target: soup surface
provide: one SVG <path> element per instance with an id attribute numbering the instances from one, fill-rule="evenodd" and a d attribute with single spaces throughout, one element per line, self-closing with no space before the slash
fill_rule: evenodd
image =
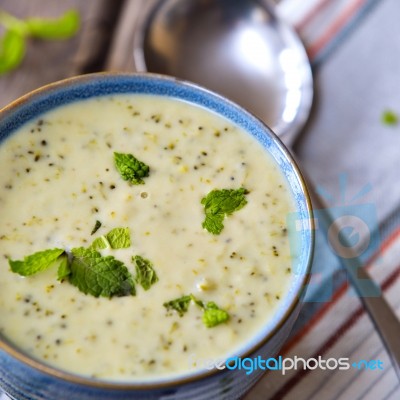
<path id="1" fill-rule="evenodd" d="M 256 140 L 228 121 L 208 111 L 180 101 L 156 96 L 136 95 L 115 95 L 76 102 L 51 111 L 26 124 L 0 145 L 0 332 L 28 354 L 49 364 L 74 373 L 101 379 L 132 381 L 179 374 L 202 366 L 195 360 L 222 359 L 233 355 L 269 321 L 287 292 L 292 276 L 286 219 L 294 206 L 286 181 L 274 162 Z M 102 256 L 111 256 L 123 263 L 133 278 L 136 294 L 100 297 L 80 291 L 67 275 L 57 280 L 57 262 L 44 271 L 25 277 L 11 270 L 9 263 L 48 249 L 64 249 L 70 261 L 72 248 L 89 248 L 97 237 L 104 238 L 117 227 L 129 233 L 130 244 L 121 248 L 98 249 Z M 246 204 L 223 218 L 223 228 L 218 235 L 204 228 L 205 206 L 201 200 L 214 190 L 242 188 Z M 114 162 L 114 153 L 131 154 L 151 169 L 141 184 L 135 185 L 123 179 Z M 134 255 L 150 262 L 157 278 L 146 291 L 135 279 L 136 269 Z M 208 327 L 203 317 L 208 306 L 223 310 L 222 320 Z M 190 295 L 194 295 L 183 312 L 166 303 Z"/>

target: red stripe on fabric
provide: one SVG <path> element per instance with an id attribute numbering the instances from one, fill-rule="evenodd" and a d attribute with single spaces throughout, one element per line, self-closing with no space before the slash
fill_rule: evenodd
<path id="1" fill-rule="evenodd" d="M 360 305 L 349 317 L 320 347 L 310 358 L 314 358 L 318 359 L 318 357 L 326 353 L 360 318 L 365 312 L 364 308 Z M 291 391 L 293 387 L 299 383 L 306 375 L 313 370 L 305 369 L 307 370 L 300 370 L 278 390 L 270 400 L 278 400 L 283 398 L 287 393 Z M 398 266 L 388 278 L 383 282 L 382 287 L 383 291 L 385 291 L 391 287 L 400 276 L 400 266 Z"/>
<path id="2" fill-rule="evenodd" d="M 400 276 L 400 266 L 396 268 L 396 269 L 384 282 L 382 286 L 383 290 L 384 291 L 388 290 L 395 282 Z"/>
<path id="3" fill-rule="evenodd" d="M 354 15 L 359 8 L 365 3 L 365 0 L 357 0 L 344 10 L 344 11 L 328 28 L 322 36 L 314 43 L 309 46 L 307 50 L 309 56 L 311 60 L 315 58 L 318 53 L 338 32 Z"/>
<path id="4" fill-rule="evenodd" d="M 344 282 L 333 295 L 331 301 L 326 303 L 317 311 L 304 328 L 291 338 L 283 348 L 282 351 L 283 354 L 287 353 L 293 347 L 313 328 L 315 324 L 319 322 L 322 318 L 333 306 L 346 292 L 350 283 Z M 400 228 L 398 228 L 384 241 L 380 247 L 379 251 L 370 258 L 366 264 L 366 268 L 370 268 L 372 263 L 394 243 L 396 239 L 400 238 Z"/>
<path id="5" fill-rule="evenodd" d="M 364 311 L 362 307 L 360 307 L 354 312 L 353 312 L 349 319 L 345 321 L 345 323 L 322 345 L 318 351 L 313 354 L 310 358 L 314 358 L 318 359 L 318 355 L 319 356 L 323 354 L 322 350 L 326 351 L 333 346 L 342 335 L 355 324 L 362 315 Z M 312 370 L 307 369 L 299 370 L 296 374 L 279 389 L 270 400 L 277 400 L 281 399 Z"/>
<path id="6" fill-rule="evenodd" d="M 284 354 L 288 352 L 293 347 L 302 340 L 302 339 L 322 318 L 337 301 L 343 296 L 346 291 L 348 287 L 348 283 L 344 283 L 344 284 L 340 286 L 338 290 L 334 293 L 330 302 L 326 302 L 313 316 L 304 328 L 291 338 L 289 342 L 283 347 L 282 352 Z"/>
<path id="7" fill-rule="evenodd" d="M 299 31 L 300 31 L 306 27 L 324 7 L 330 4 L 331 4 L 331 0 L 322 0 L 303 17 L 299 22 L 295 24 L 295 29 Z"/>

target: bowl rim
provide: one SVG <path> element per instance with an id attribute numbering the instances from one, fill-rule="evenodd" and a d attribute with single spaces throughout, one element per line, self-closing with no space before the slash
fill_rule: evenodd
<path id="1" fill-rule="evenodd" d="M 238 357 L 244 358 L 252 355 L 278 333 L 299 305 L 309 281 L 315 242 L 315 231 L 311 198 L 304 178 L 295 159 L 280 138 L 261 120 L 243 107 L 221 95 L 194 83 L 166 75 L 144 72 L 97 72 L 88 74 L 71 77 L 47 84 L 31 91 L 11 102 L 0 110 L 0 128 L 3 119 L 12 118 L 14 112 L 18 112 L 20 108 L 37 98 L 61 91 L 72 85 L 78 87 L 82 84 L 110 79 L 147 79 L 155 81 L 159 80 L 172 83 L 211 97 L 214 100 L 222 102 L 237 111 L 253 124 L 258 123 L 264 130 L 290 164 L 297 179 L 305 200 L 305 207 L 309 220 L 309 234 L 310 238 L 304 270 L 291 302 L 286 307 L 285 311 L 273 325 L 269 332 L 249 347 Z M 31 367 L 40 372 L 62 380 L 72 384 L 76 384 L 94 388 L 111 389 L 120 391 L 127 390 L 160 390 L 192 383 L 198 383 L 205 379 L 228 371 L 218 369 L 194 371 L 191 375 L 183 376 L 161 377 L 157 380 L 135 382 L 100 379 L 96 379 L 72 373 L 50 365 L 26 353 L 0 334 L 0 349 L 26 366 Z M 56 105 L 56 107 L 74 102 L 70 100 Z M 216 112 L 203 105 L 206 110 Z M 47 110 L 37 112 L 37 116 Z M 29 118 L 19 125 L 21 126 L 31 118 Z M 196 106 L 202 105 L 192 102 Z M 175 98 L 182 100 L 177 95 Z M 136 93 L 131 91 L 125 93 Z M 52 106 L 49 110 L 56 108 Z M 97 97 L 94 95 L 89 98 Z"/>

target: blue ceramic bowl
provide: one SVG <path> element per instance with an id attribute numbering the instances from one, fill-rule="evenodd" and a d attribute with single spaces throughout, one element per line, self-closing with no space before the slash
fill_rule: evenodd
<path id="1" fill-rule="evenodd" d="M 309 197 L 303 180 L 296 164 L 284 146 L 271 130 L 260 121 L 242 108 L 220 96 L 192 84 L 161 76 L 148 74 L 93 74 L 69 79 L 46 86 L 23 97 L 0 111 L 0 142 L 28 121 L 52 109 L 72 102 L 103 95 L 130 93 L 151 94 L 177 98 L 213 111 L 241 127 L 254 137 L 276 161 L 288 182 L 295 200 L 297 211 L 292 222 L 296 224 L 294 242 L 296 255 L 295 276 L 288 294 L 274 317 L 252 341 L 243 345 L 242 352 L 238 356 L 242 358 L 255 358 L 260 356 L 264 359 L 275 356 L 287 338 L 298 314 L 311 263 L 314 239 L 312 227 L 310 223 L 312 214 Z M 237 399 L 249 390 L 265 371 L 258 369 L 250 373 L 244 369 L 231 369 L 190 372 L 178 378 L 174 378 L 142 383 L 100 381 L 70 374 L 51 367 L 27 356 L 0 335 L 0 387 L 14 399 L 18 400 L 45 399 L 70 400 L 137 399 Z"/>

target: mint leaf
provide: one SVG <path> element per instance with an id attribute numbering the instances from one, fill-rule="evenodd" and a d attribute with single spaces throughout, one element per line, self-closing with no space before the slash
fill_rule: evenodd
<path id="1" fill-rule="evenodd" d="M 229 318 L 229 314 L 225 310 L 221 309 L 217 306 L 215 302 L 207 302 L 205 305 L 203 301 L 198 299 L 191 293 L 191 300 L 199 307 L 203 309 L 203 313 L 202 320 L 206 327 L 213 327 L 221 323 L 226 322 Z"/>
<path id="2" fill-rule="evenodd" d="M 13 31 L 17 33 L 21 36 L 24 37 L 28 35 L 28 30 L 24 21 L 18 18 L 13 15 L 8 13 L 3 10 L 0 9 L 0 24 L 3 25 L 6 30 L 8 30 Z"/>
<path id="3" fill-rule="evenodd" d="M 382 114 L 381 119 L 382 123 L 388 126 L 394 126 L 398 125 L 399 121 L 399 116 L 394 111 L 390 110 L 385 110 Z"/>
<path id="4" fill-rule="evenodd" d="M 198 299 L 192 294 L 190 294 L 174 300 L 167 302 L 163 304 L 168 310 L 174 310 L 178 312 L 181 318 L 188 310 L 191 302 L 192 301 L 199 307 L 203 309 L 203 313 L 202 320 L 205 326 L 208 328 L 214 327 L 229 320 L 229 316 L 228 312 L 224 310 L 219 308 L 214 302 L 207 302 L 205 305 L 203 301 Z"/>
<path id="5" fill-rule="evenodd" d="M 109 243 L 105 236 L 101 236 L 101 237 L 96 238 L 92 243 L 90 247 L 91 248 L 94 250 L 100 250 L 105 249 L 110 247 L 109 244 Z"/>
<path id="6" fill-rule="evenodd" d="M 213 234 L 220 234 L 223 228 L 224 228 L 223 221 L 225 217 L 230 215 L 234 212 L 239 210 L 244 207 L 247 203 L 245 196 L 248 192 L 245 188 L 236 189 L 231 189 L 213 190 L 205 197 L 200 202 L 204 205 L 205 215 L 205 219 L 202 225 L 206 230 Z"/>
<path id="7" fill-rule="evenodd" d="M 213 302 L 208 302 L 206 306 L 205 307 L 204 312 L 202 318 L 202 320 L 206 327 L 210 328 L 216 326 L 229 320 L 229 315 L 225 310 L 221 309 Z"/>
<path id="8" fill-rule="evenodd" d="M 110 247 L 113 249 L 118 249 L 127 248 L 131 246 L 130 235 L 129 228 L 116 228 L 114 229 L 113 229 L 105 236 L 108 242 Z"/>
<path id="9" fill-rule="evenodd" d="M 24 38 L 19 32 L 12 30 L 7 30 L 4 35 L 0 39 L 0 74 L 6 73 L 14 69 L 22 62 L 25 52 L 26 47 Z"/>
<path id="10" fill-rule="evenodd" d="M 176 310 L 181 318 L 188 310 L 192 297 L 191 295 L 186 295 L 181 297 L 164 303 L 163 306 L 169 310 Z"/>
<path id="11" fill-rule="evenodd" d="M 153 265 L 149 260 L 145 259 L 138 255 L 133 257 L 132 256 L 132 260 L 135 265 L 136 272 L 135 281 L 139 284 L 146 290 L 147 290 L 154 284 L 159 280 L 157 275 L 153 267 Z"/>
<path id="12" fill-rule="evenodd" d="M 4 11 L 0 10 L 0 24 L 4 26 L 5 30 L 5 34 L 0 39 L 0 74 L 6 73 L 17 67 L 22 61 L 25 54 L 26 43 L 26 39 L 30 37 L 45 39 L 65 39 L 74 35 L 79 28 L 80 20 L 79 13 L 75 10 L 70 10 L 66 12 L 60 17 L 55 19 L 33 18 L 28 18 L 24 20 L 18 18 Z"/>
<path id="13" fill-rule="evenodd" d="M 102 224 L 99 220 L 96 220 L 95 224 L 91 232 L 91 235 L 94 235 L 100 228 Z"/>
<path id="14" fill-rule="evenodd" d="M 144 180 L 142 178 L 150 176 L 149 175 L 150 168 L 144 163 L 135 158 L 132 154 L 127 154 L 114 152 L 114 159 L 115 165 L 122 178 L 127 181 L 135 185 L 140 184 L 144 184 Z"/>
<path id="15" fill-rule="evenodd" d="M 68 280 L 81 291 L 86 294 L 90 294 L 96 297 L 103 296 L 103 297 L 122 296 L 135 295 L 135 287 L 132 277 L 124 264 L 112 256 L 107 256 L 103 257 L 99 252 L 91 248 L 75 248 L 71 250 L 72 260 L 70 265 L 71 273 Z"/>
<path id="16" fill-rule="evenodd" d="M 60 256 L 58 260 L 59 262 L 57 274 L 57 278 L 59 281 L 63 281 L 70 275 L 71 271 L 69 264 L 68 256 L 66 254 L 61 256 Z"/>
<path id="17" fill-rule="evenodd" d="M 95 239 L 92 243 L 90 247 L 95 250 L 101 250 L 106 248 L 117 249 L 127 248 L 131 246 L 131 242 L 129 228 L 114 228 L 108 233 Z"/>
<path id="18" fill-rule="evenodd" d="M 12 271 L 19 274 L 23 276 L 29 276 L 45 270 L 52 266 L 52 265 L 64 252 L 64 250 L 56 248 L 51 250 L 40 251 L 33 254 L 25 257 L 23 261 L 18 261 L 9 260 L 9 264 Z"/>
<path id="19" fill-rule="evenodd" d="M 195 297 L 192 293 L 190 296 L 191 296 L 191 300 L 199 307 L 204 309 L 204 307 L 205 307 L 203 302 Z"/>
<path id="20" fill-rule="evenodd" d="M 31 37 L 43 39 L 66 39 L 72 37 L 78 31 L 80 24 L 80 18 L 79 13 L 75 10 L 69 10 L 59 17 L 54 19 L 44 18 L 29 18 L 24 21 L 28 29 L 28 33 Z"/>
<path id="21" fill-rule="evenodd" d="M 206 217 L 203 223 L 202 222 L 202 227 L 206 229 L 209 232 L 216 235 L 221 233 L 224 227 L 223 222 L 225 215 L 223 214 L 206 214 Z"/>

